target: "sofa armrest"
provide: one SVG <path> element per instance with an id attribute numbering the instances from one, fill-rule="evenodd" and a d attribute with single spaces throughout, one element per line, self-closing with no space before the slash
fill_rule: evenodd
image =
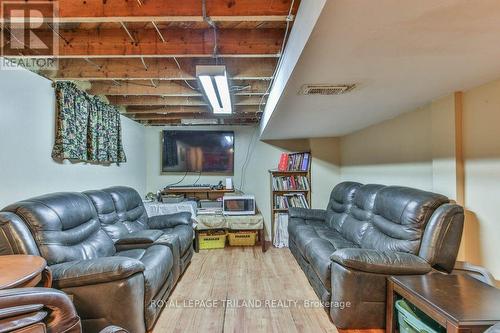
<path id="1" fill-rule="evenodd" d="M 122 257 L 105 257 L 88 260 L 73 261 L 50 266 L 53 278 L 53 286 L 58 289 L 72 287 L 109 282 L 124 279 L 136 273 L 145 271 L 145 265 L 138 260 Z"/>
<path id="2" fill-rule="evenodd" d="M 133 232 L 123 236 L 115 242 L 116 245 L 145 244 L 152 244 L 163 235 L 163 232 L 159 230 L 140 230 L 142 231 Z"/>
<path id="3" fill-rule="evenodd" d="M 32 324 L 36 322 L 41 322 L 50 323 L 53 332 L 67 332 L 71 330 L 80 331 L 80 319 L 69 297 L 63 292 L 54 289 L 46 288 L 20 288 L 12 289 L 0 290 L 0 331 L 16 331 L 19 329 L 25 328 L 26 324 Z"/>
<path id="4" fill-rule="evenodd" d="M 167 215 L 161 215 L 150 217 L 148 220 L 148 224 L 150 228 L 155 229 L 161 229 L 170 228 L 174 227 L 178 225 L 192 225 L 191 217 L 191 213 L 187 212 L 180 212 L 176 213 Z"/>
<path id="5" fill-rule="evenodd" d="M 379 251 L 370 249 L 350 248 L 346 248 L 334 252 L 331 256 L 331 260 L 345 267 L 360 271 L 389 275 L 408 275 L 425 274 L 431 271 L 431 266 L 423 259 L 415 255 L 408 253 L 399 252 Z"/>
<path id="6" fill-rule="evenodd" d="M 326 210 L 320 209 L 314 209 L 300 208 L 292 207 L 291 209 L 290 207 L 288 213 L 290 218 L 298 218 L 312 220 L 317 220 L 324 221 L 326 217 Z"/>

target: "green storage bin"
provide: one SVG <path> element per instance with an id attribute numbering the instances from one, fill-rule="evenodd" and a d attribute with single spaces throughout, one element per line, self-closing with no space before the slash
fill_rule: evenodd
<path id="1" fill-rule="evenodd" d="M 444 333 L 447 331 L 435 321 L 423 312 L 411 304 L 403 300 L 398 300 L 395 304 L 397 312 L 398 317 L 399 331 L 401 333 Z"/>

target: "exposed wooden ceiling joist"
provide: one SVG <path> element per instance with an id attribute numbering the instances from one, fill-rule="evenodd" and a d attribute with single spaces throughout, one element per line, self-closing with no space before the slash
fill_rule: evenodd
<path id="1" fill-rule="evenodd" d="M 121 82 L 103 81 L 91 81 L 91 88 L 87 91 L 91 94 L 96 95 L 139 95 L 185 97 L 199 97 L 203 95 L 199 92 L 188 87 L 183 83 L 180 83 L 172 81 L 160 81 L 156 82 L 156 86 L 152 85 L 150 81 L 125 81 Z M 232 93 L 235 95 L 245 96 L 262 95 L 266 93 L 268 85 L 267 81 L 252 81 L 249 88 Z M 245 81 L 240 82 L 245 83 Z"/>
<path id="2" fill-rule="evenodd" d="M 203 106 L 171 106 L 167 107 L 154 107 L 150 108 L 136 107 L 127 107 L 125 114 L 147 115 L 156 114 L 212 114 L 208 108 Z M 255 114 L 259 112 L 259 108 L 256 106 L 239 106 L 234 109 L 234 115 L 249 114 L 255 116 Z"/>
<path id="3" fill-rule="evenodd" d="M 120 58 L 112 58 L 110 59 L 95 59 L 91 61 L 83 59 L 59 59 L 58 72 L 47 72 L 41 73 L 55 80 L 70 80 L 75 81 L 83 80 L 87 81 L 106 80 L 147 80 L 151 79 L 160 80 L 196 80 L 196 65 L 201 64 L 213 64 L 215 60 L 209 59 L 178 59 L 179 67 L 173 59 L 167 58 L 126 59 Z M 272 58 L 258 59 L 230 59 L 224 59 L 223 64 L 226 65 L 229 77 L 233 80 L 254 80 L 263 79 L 267 80 L 271 79 L 276 63 L 276 59 Z"/>
<path id="4" fill-rule="evenodd" d="M 219 119 L 217 123 L 211 124 L 211 126 L 224 125 L 252 126 L 259 123 L 259 119 Z M 170 120 L 149 120 L 151 121 L 143 120 L 137 120 L 142 124 L 150 126 L 175 126 L 182 125 L 182 119 L 172 119 Z M 192 124 L 189 126 L 202 126 L 207 124 L 199 123 L 201 124 Z"/>
<path id="5" fill-rule="evenodd" d="M 156 30 L 152 29 L 142 30 L 130 30 L 130 35 L 134 38 L 133 42 L 123 29 L 98 29 L 94 30 L 60 30 L 59 33 L 62 37 L 59 44 L 59 53 L 54 57 L 77 58 L 87 58 L 160 57 L 164 56 L 177 57 L 212 57 L 214 49 L 214 32 L 209 30 L 169 29 L 160 30 L 166 41 L 161 41 Z M 220 29 L 217 33 L 217 55 L 221 57 L 278 57 L 283 39 L 284 30 L 280 29 L 258 29 L 254 30 Z M 34 57 L 55 56 L 44 49 L 22 49 L 21 52 L 14 50 L 6 50 L 4 55 L 15 58 L 20 57 Z M 53 36 L 53 31 L 37 31 L 37 36 L 42 40 L 50 40 Z"/>
<path id="6" fill-rule="evenodd" d="M 109 95 L 111 96 L 106 96 L 110 103 L 115 105 L 140 107 L 146 109 L 158 108 L 158 106 L 207 106 L 207 104 L 202 97 L 173 97 L 151 96 L 123 96 Z M 234 96 L 233 101 L 233 105 L 238 106 L 258 106 L 266 100 L 260 96 Z"/>
<path id="7" fill-rule="evenodd" d="M 254 114 L 250 115 L 240 114 L 242 115 L 227 115 L 223 116 L 219 115 L 215 115 L 210 113 L 192 114 L 180 113 L 176 114 L 129 114 L 124 114 L 132 119 L 139 120 L 161 120 L 184 119 L 252 119 L 258 119 L 259 116 Z"/>
<path id="8" fill-rule="evenodd" d="M 121 19 L 121 21 L 144 20 L 150 21 L 152 19 L 159 21 L 166 19 L 191 21 L 203 19 L 202 0 L 181 0 L 177 1 L 167 0 L 142 1 L 142 5 L 135 1 L 119 1 L 113 0 L 109 1 L 95 0 L 58 0 L 59 14 L 60 19 L 66 22 L 99 22 L 104 19 L 113 20 Z M 260 17 L 270 17 L 276 20 L 281 20 L 288 15 L 290 1 L 262 0 L 206 0 L 206 15 L 215 21 L 234 20 L 230 17 L 240 17 L 254 20 Z M 296 12 L 299 1 L 296 2 L 293 12 Z M 27 4 L 36 0 L 25 0 Z"/>

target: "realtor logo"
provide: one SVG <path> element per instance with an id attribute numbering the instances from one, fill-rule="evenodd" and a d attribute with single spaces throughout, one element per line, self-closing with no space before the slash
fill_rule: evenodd
<path id="1" fill-rule="evenodd" d="M 58 7 L 56 1 L 2 1 L 1 10 L 1 38 L 0 42 L 1 50 L 0 57 L 1 55 L 0 69 L 5 70 L 11 69 L 13 70 L 22 67 L 32 70 L 53 70 L 57 69 L 57 57 L 59 50 L 59 31 L 57 21 Z"/>

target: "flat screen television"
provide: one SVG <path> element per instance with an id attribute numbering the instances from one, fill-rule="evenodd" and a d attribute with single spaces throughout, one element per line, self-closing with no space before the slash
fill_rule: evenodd
<path id="1" fill-rule="evenodd" d="M 232 174 L 234 170 L 234 131 L 205 131 L 163 130 L 163 136 L 162 159 L 162 172 L 198 172 L 211 173 Z"/>

